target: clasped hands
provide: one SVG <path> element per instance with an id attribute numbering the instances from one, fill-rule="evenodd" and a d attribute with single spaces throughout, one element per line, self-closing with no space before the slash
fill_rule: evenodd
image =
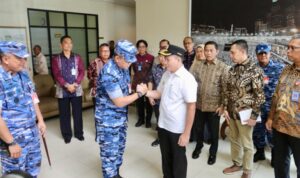
<path id="1" fill-rule="evenodd" d="M 66 86 L 67 90 L 71 93 L 74 93 L 75 92 L 77 87 L 78 87 L 78 84 L 76 83 L 72 83 L 74 84 L 67 84 Z"/>
<path id="2" fill-rule="evenodd" d="M 148 88 L 146 84 L 142 83 L 141 83 L 139 84 L 138 84 L 136 88 L 136 92 L 139 92 L 143 94 L 143 95 L 147 95 L 146 94 L 148 90 Z"/>

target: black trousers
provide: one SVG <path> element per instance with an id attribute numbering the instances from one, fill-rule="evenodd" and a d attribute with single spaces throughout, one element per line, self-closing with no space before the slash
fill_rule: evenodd
<path id="1" fill-rule="evenodd" d="M 151 122 L 152 112 L 153 112 L 152 107 L 150 103 L 148 98 L 144 96 L 136 100 L 136 105 L 138 116 L 139 121 L 145 121 L 145 108 L 146 110 L 146 122 Z"/>
<path id="2" fill-rule="evenodd" d="M 218 149 L 219 132 L 220 118 L 216 112 L 202 112 L 202 111 L 197 109 L 197 113 L 198 131 L 198 137 L 197 142 L 196 149 L 202 149 L 203 145 L 204 137 L 205 126 L 207 123 L 209 134 L 210 132 L 211 138 L 211 144 L 209 152 L 210 152 L 210 155 L 212 155 L 216 156 Z"/>
<path id="3" fill-rule="evenodd" d="M 186 152 L 186 148 L 178 145 L 178 141 L 181 134 L 179 134 L 173 133 L 161 128 L 158 129 L 158 134 L 160 142 L 160 147 L 162 159 L 162 166 L 164 178 L 186 178 L 187 174 L 187 163 Z"/>
<path id="4" fill-rule="evenodd" d="M 158 124 L 159 116 L 159 105 L 154 105 L 153 107 L 154 113 Z"/>
<path id="5" fill-rule="evenodd" d="M 71 122 L 71 118 L 70 105 L 72 106 L 72 111 L 74 127 L 74 133 L 75 137 L 79 137 L 83 136 L 83 129 L 82 110 L 82 97 L 80 96 L 78 97 L 74 97 L 58 99 L 59 110 L 60 116 L 60 125 L 61 133 L 64 139 L 70 139 L 72 136 Z"/>
<path id="6" fill-rule="evenodd" d="M 279 132 L 274 129 L 273 130 L 273 141 L 274 145 L 273 152 L 274 150 L 273 156 L 274 164 L 275 178 L 290 178 L 290 163 L 291 159 L 290 158 L 292 152 L 294 158 L 295 164 L 297 168 L 297 178 L 300 178 L 300 138 L 298 138 Z"/>

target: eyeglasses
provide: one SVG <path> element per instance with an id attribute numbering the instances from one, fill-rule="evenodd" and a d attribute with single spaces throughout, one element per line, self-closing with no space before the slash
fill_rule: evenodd
<path id="1" fill-rule="evenodd" d="M 295 51 L 295 49 L 299 49 L 300 47 L 300 46 L 292 46 L 288 45 L 287 47 L 288 51 L 290 49 L 293 51 Z"/>
<path id="2" fill-rule="evenodd" d="M 265 52 L 262 52 L 258 53 L 258 55 L 267 55 L 269 53 Z"/>

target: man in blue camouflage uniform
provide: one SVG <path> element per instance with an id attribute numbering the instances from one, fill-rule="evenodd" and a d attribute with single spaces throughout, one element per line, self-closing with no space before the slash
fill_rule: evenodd
<path id="1" fill-rule="evenodd" d="M 268 132 L 265 126 L 265 123 L 268 117 L 268 114 L 270 110 L 272 97 L 276 87 L 280 75 L 284 66 L 282 63 L 274 62 L 270 57 L 271 46 L 268 44 L 261 43 L 263 44 L 258 44 L 256 47 L 256 52 L 258 63 L 259 66 L 263 69 L 264 73 L 264 91 L 266 102 L 262 105 L 261 110 L 261 115 L 262 121 L 261 123 L 257 123 L 254 129 L 253 134 L 253 138 L 254 144 L 257 150 L 257 151 L 254 156 L 254 162 L 256 162 L 260 160 L 265 160 L 265 153 L 264 149 L 266 145 L 266 138 L 270 144 L 271 142 L 272 136 L 270 132 Z"/>
<path id="2" fill-rule="evenodd" d="M 133 102 L 144 95 L 146 91 L 138 85 L 136 93 L 129 95 L 130 81 L 129 71 L 128 69 L 131 64 L 137 60 L 135 56 L 137 51 L 133 44 L 126 40 L 121 40 L 117 42 L 115 49 L 114 58 L 105 64 L 101 70 L 101 74 L 97 81 L 97 83 L 95 122 L 96 128 L 96 140 L 100 146 L 100 155 L 102 162 L 102 170 L 104 178 L 122 178 L 119 174 L 119 169 L 122 163 L 122 157 L 125 149 L 128 114 L 128 110 L 127 105 Z"/>
<path id="3" fill-rule="evenodd" d="M 45 132 L 46 127 L 42 116 L 38 106 L 39 101 L 33 84 L 28 74 L 24 69 L 24 65 L 26 61 L 25 58 L 29 56 L 26 47 L 22 43 L 12 42 L 0 41 L 0 54 L 1 58 L 0 75 L 0 108 L 1 112 L 0 119 L 0 138 L 1 136 L 0 145 L 0 154 L 1 158 L 2 172 L 5 173 L 16 170 L 21 170 L 26 172 L 36 178 L 39 172 L 41 163 L 41 154 L 39 136 L 39 132 L 43 135 Z M 35 123 L 37 118 L 38 124 Z"/>

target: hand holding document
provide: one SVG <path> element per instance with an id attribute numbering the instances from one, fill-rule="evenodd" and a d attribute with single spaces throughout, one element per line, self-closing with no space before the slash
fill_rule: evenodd
<path id="1" fill-rule="evenodd" d="M 239 114 L 241 122 L 242 125 L 246 125 L 248 124 L 248 120 L 250 119 L 252 111 L 251 107 L 250 109 L 246 109 L 239 112 Z M 261 121 L 261 115 L 259 115 L 256 121 L 258 123 L 262 122 Z"/>

